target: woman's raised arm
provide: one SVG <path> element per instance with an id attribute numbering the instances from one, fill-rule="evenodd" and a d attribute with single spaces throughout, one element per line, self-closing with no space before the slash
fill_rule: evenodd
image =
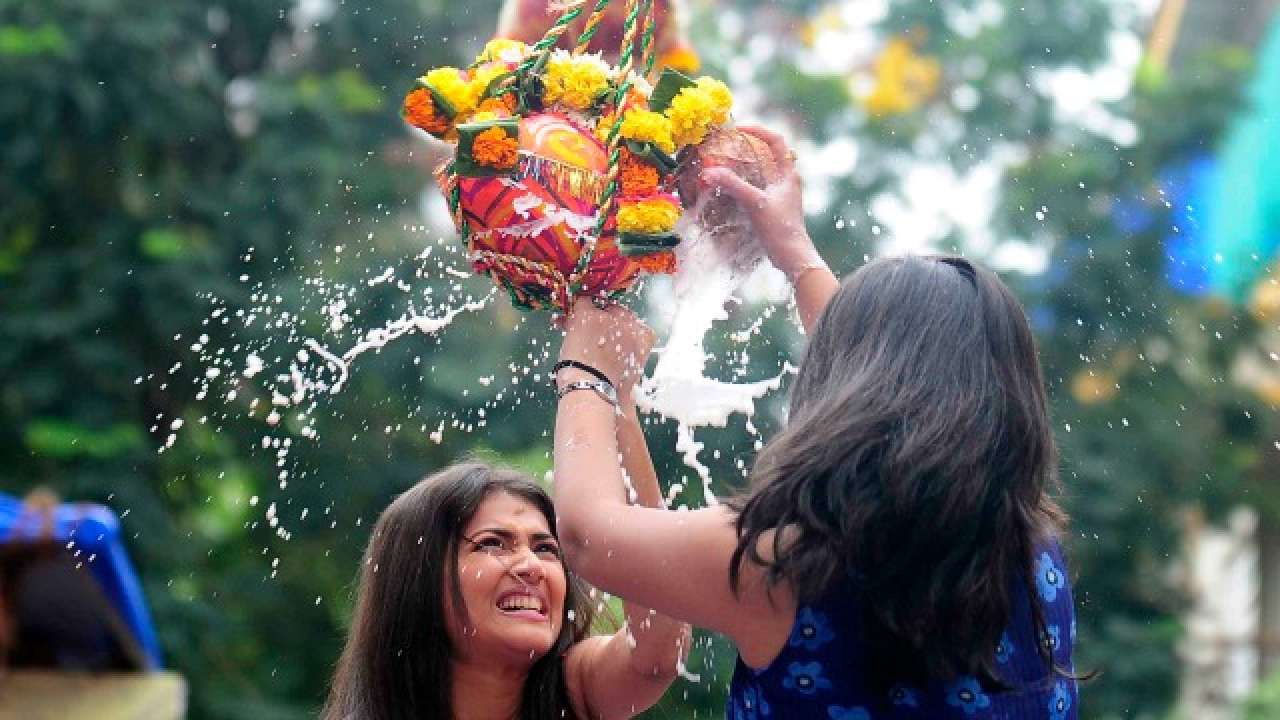
<path id="1" fill-rule="evenodd" d="M 732 514 L 722 507 L 680 512 L 629 505 L 622 474 L 617 409 L 597 393 L 586 390 L 567 393 L 559 400 L 555 436 L 555 480 L 561 540 L 575 571 L 598 587 L 662 614 L 730 635 L 748 661 L 780 646 L 790 629 L 795 607 L 785 588 L 777 588 L 771 596 L 760 573 L 746 567 L 739 594 L 729 586 L 729 567 L 737 541 Z M 561 357 L 590 365 L 605 374 L 625 393 L 641 372 L 652 339 L 649 330 L 625 308 L 601 310 L 582 300 L 570 316 Z M 564 369 L 560 384 L 589 379 L 587 372 Z M 624 446 L 634 446 L 636 435 L 623 431 Z"/>

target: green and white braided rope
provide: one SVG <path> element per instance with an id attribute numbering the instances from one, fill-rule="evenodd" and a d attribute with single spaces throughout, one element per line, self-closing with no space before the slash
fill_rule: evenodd
<path id="1" fill-rule="evenodd" d="M 622 111 L 627 94 L 631 88 L 635 56 L 634 49 L 637 30 L 637 21 L 642 11 L 646 11 L 654 0 L 627 0 L 627 12 L 624 24 L 624 35 L 618 67 L 619 74 L 614 101 L 617 116 L 608 136 L 608 171 L 605 188 L 601 197 L 596 228 L 587 236 L 574 271 L 571 275 L 570 295 L 575 295 L 581 291 L 583 278 L 593 258 L 597 246 L 613 210 L 619 186 L 621 147 L 621 132 L 624 116 Z"/>

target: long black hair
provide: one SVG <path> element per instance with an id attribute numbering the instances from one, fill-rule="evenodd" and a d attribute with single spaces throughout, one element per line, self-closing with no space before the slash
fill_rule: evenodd
<path id="1" fill-rule="evenodd" d="M 337 666 L 330 695 L 322 716 L 326 720 L 453 720 L 451 660 L 455 653 L 447 631 L 449 606 L 456 613 L 467 612 L 458 581 L 458 546 L 466 527 L 485 499 L 496 493 L 506 493 L 526 501 L 542 512 L 553 534 L 557 531 L 553 502 L 543 489 L 522 473 L 473 462 L 454 465 L 422 481 L 395 499 L 376 522 L 361 566 L 357 602 L 347 643 Z M 531 667 L 523 692 L 519 720 L 574 720 L 565 682 L 563 656 L 570 646 L 586 637 L 592 617 L 583 582 L 568 573 L 562 628 L 554 647 Z M 447 605 L 446 592 L 453 602 Z"/>
<path id="2" fill-rule="evenodd" d="M 762 450 L 753 469 L 752 492 L 736 500 L 738 543 L 729 572 L 736 591 L 745 562 L 763 565 L 769 584 L 788 582 L 802 602 L 816 599 L 847 575 L 856 580 L 869 656 L 876 658 L 873 681 L 947 679 L 968 673 L 1001 688 L 994 652 L 1009 621 L 1018 583 L 1034 600 L 1033 550 L 1036 543 L 1057 537 L 1067 521 L 1051 495 L 1057 490 L 1057 460 L 1041 369 L 1032 335 L 1021 306 L 998 277 L 963 257 L 895 257 L 869 263 L 846 280 L 820 316 L 792 391 L 788 426 Z M 759 541 L 767 532 L 775 531 L 770 559 L 761 556 Z M 1043 610 L 1032 601 L 1036 636 L 1044 632 Z M 1047 667 L 1058 673 L 1047 648 L 1040 648 Z"/>

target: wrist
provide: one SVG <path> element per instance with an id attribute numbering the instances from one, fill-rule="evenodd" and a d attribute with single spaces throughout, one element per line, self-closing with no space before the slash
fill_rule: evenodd
<path id="1" fill-rule="evenodd" d="M 557 371 L 553 378 L 553 385 L 558 389 L 563 387 L 570 383 L 582 381 L 594 381 L 598 379 L 589 373 L 579 369 L 570 367 L 566 367 Z"/>
<path id="2" fill-rule="evenodd" d="M 771 262 L 790 279 L 794 279 L 801 271 L 814 266 L 825 266 L 825 263 L 807 233 L 800 232 L 787 242 L 774 244 L 776 251 L 769 254 Z"/>

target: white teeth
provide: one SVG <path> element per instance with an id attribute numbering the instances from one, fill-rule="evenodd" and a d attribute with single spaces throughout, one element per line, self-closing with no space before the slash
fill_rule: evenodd
<path id="1" fill-rule="evenodd" d="M 534 610 L 542 613 L 542 603 L 536 598 L 531 596 L 515 595 L 503 599 L 499 604 L 500 609 L 513 611 L 522 610 Z"/>

